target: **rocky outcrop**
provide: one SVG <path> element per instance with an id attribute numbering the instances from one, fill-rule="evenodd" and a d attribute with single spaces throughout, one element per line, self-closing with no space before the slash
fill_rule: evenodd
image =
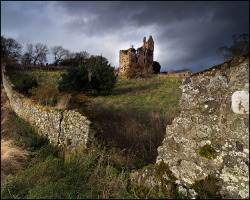
<path id="1" fill-rule="evenodd" d="M 218 186 L 217 190 L 220 197 L 231 198 L 249 198 L 249 58 L 240 57 L 224 63 L 202 72 L 196 74 L 184 81 L 181 87 L 182 91 L 182 96 L 179 102 L 182 111 L 179 117 L 175 118 L 172 124 L 166 127 L 166 134 L 161 146 L 158 149 L 158 155 L 156 161 L 155 168 L 162 162 L 167 165 L 175 178 L 175 185 L 181 193 L 194 199 L 199 196 L 198 191 L 195 191 L 195 184 L 199 181 L 209 181 L 218 180 Z M 132 173 L 131 177 L 134 184 L 140 179 L 140 183 L 152 187 L 159 184 L 153 180 L 155 170 L 153 169 L 146 175 L 140 171 Z M 169 179 L 168 175 L 165 179 Z"/>
<path id="2" fill-rule="evenodd" d="M 86 117 L 75 111 L 71 110 L 48 109 L 40 108 L 24 97 L 24 96 L 13 90 L 12 85 L 8 78 L 4 72 L 4 66 L 2 66 L 2 79 L 5 90 L 10 102 L 11 106 L 18 116 L 26 120 L 36 128 L 39 133 L 47 136 L 51 142 L 58 146 L 65 147 L 70 150 L 76 149 L 80 146 L 86 148 L 87 144 L 93 137 L 94 132 L 90 126 L 91 122 Z"/>

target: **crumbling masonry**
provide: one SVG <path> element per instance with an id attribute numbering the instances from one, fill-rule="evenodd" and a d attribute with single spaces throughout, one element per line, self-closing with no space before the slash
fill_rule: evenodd
<path id="1" fill-rule="evenodd" d="M 147 42 L 146 41 L 146 37 L 143 38 L 143 46 L 139 47 L 136 51 L 133 47 L 128 49 L 129 50 L 120 50 L 119 61 L 119 72 L 124 75 L 129 68 L 129 67 L 134 64 L 138 64 L 144 71 L 148 73 L 152 73 L 153 69 L 153 58 L 154 46 L 154 42 L 152 37 L 151 34 Z"/>

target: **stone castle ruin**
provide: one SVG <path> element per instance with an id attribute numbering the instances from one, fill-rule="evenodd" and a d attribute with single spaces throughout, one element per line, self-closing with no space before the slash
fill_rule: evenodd
<path id="1" fill-rule="evenodd" d="M 143 45 L 136 50 L 132 47 L 126 50 L 120 50 L 119 61 L 119 72 L 124 75 L 131 65 L 138 64 L 144 71 L 148 73 L 152 73 L 153 69 L 153 58 L 154 46 L 154 42 L 152 37 L 151 34 L 147 42 L 146 41 L 146 37 L 143 38 Z"/>

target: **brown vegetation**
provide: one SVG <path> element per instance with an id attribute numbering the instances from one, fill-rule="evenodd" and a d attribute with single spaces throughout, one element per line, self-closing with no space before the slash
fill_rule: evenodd
<path id="1" fill-rule="evenodd" d="M 14 136 L 14 131 L 15 131 L 8 123 L 9 114 L 11 110 L 9 102 L 5 92 L 3 88 L 1 91 L 1 186 L 3 186 L 7 176 L 9 175 L 13 175 L 17 173 L 22 169 L 23 169 L 25 162 L 28 156 L 28 152 L 16 146 L 11 138 L 15 137 Z"/>

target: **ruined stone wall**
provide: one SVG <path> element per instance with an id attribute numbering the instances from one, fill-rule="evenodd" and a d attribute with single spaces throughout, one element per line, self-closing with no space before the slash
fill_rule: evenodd
<path id="1" fill-rule="evenodd" d="M 80 146 L 86 147 L 87 143 L 93 136 L 93 132 L 90 127 L 91 122 L 86 117 L 75 111 L 71 110 L 65 110 L 65 111 L 54 109 L 49 109 L 51 110 L 36 107 L 31 101 L 25 98 L 17 92 L 13 90 L 12 85 L 8 78 L 4 72 L 5 68 L 6 67 L 2 66 L 2 77 L 3 85 L 10 102 L 11 106 L 18 116 L 26 120 L 37 129 L 38 133 L 48 136 L 49 140 L 56 145 L 60 146 L 65 147 L 70 150 L 78 148 Z"/>
<path id="2" fill-rule="evenodd" d="M 148 40 L 148 42 L 146 42 L 146 38 L 144 36 L 143 42 L 143 46 L 139 47 L 136 52 L 132 51 L 132 48 L 131 48 L 127 50 L 120 50 L 119 61 L 119 66 L 120 70 L 119 70 L 121 74 L 124 74 L 131 64 L 137 64 L 142 67 L 142 69 L 149 73 L 152 73 L 153 71 L 153 60 L 154 42 L 151 35 Z"/>
<path id="3" fill-rule="evenodd" d="M 190 198 L 200 198 L 199 193 L 202 190 L 196 190 L 192 187 L 199 181 L 206 181 L 207 185 L 203 185 L 207 189 L 211 188 L 218 198 L 249 198 L 249 57 L 245 58 L 241 57 L 195 74 L 189 78 L 186 78 L 181 87 L 182 91 L 182 96 L 179 103 L 182 110 L 180 116 L 175 118 L 170 126 L 166 126 L 166 134 L 161 146 L 158 149 L 158 154 L 155 166 L 146 166 L 142 169 L 134 172 L 130 174 L 130 178 L 133 184 L 148 188 L 142 191 L 150 191 L 144 196 L 155 198 L 161 197 L 165 195 L 171 198 L 180 198 L 171 196 L 174 187 L 179 192 Z"/>
<path id="4" fill-rule="evenodd" d="M 228 198 L 249 198 L 249 58 L 236 58 L 230 63 L 223 64 L 219 69 L 215 67 L 191 77 L 186 80 L 181 87 L 182 89 L 182 96 L 179 103 L 182 110 L 181 115 L 173 120 L 173 124 L 166 127 L 166 135 L 161 146 L 158 149 L 158 156 L 156 162 L 157 164 L 162 160 L 169 165 L 171 171 L 177 179 L 183 181 L 185 187 L 193 183 L 197 180 L 200 180 L 211 174 L 220 180 L 222 187 L 222 193 L 225 193 Z M 212 148 L 216 151 L 210 159 L 203 156 L 199 152 L 205 145 Z"/>
<path id="5" fill-rule="evenodd" d="M 194 75 L 194 72 L 186 71 L 185 72 L 175 73 L 168 73 L 164 76 L 169 77 L 181 77 L 185 78 L 186 77 L 190 77 L 193 73 Z"/>

